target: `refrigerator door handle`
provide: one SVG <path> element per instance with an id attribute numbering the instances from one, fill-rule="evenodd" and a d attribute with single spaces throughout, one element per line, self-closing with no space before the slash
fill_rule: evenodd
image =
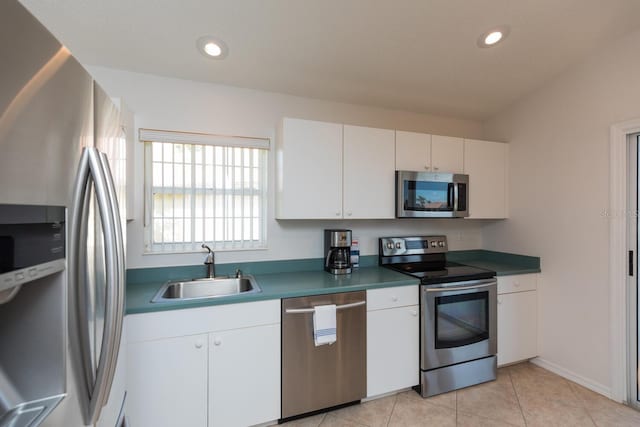
<path id="1" fill-rule="evenodd" d="M 113 336 L 113 344 L 110 349 L 108 357 L 109 371 L 105 385 L 104 401 L 102 404 L 103 407 L 107 402 L 115 373 L 120 346 L 124 316 L 125 278 L 124 274 L 125 266 L 125 258 L 124 241 L 118 203 L 116 190 L 109 164 L 107 156 L 103 153 L 99 153 L 101 169 L 106 185 L 107 194 L 111 207 L 110 213 L 114 228 L 115 259 L 116 269 L 113 282 L 114 302 L 112 306 L 114 314 L 113 317 L 113 325 L 111 329 Z"/>
<path id="2" fill-rule="evenodd" d="M 68 259 L 71 283 L 75 287 L 70 292 L 75 302 L 71 305 L 75 308 L 75 332 L 78 336 L 78 352 L 83 371 L 87 398 L 89 398 L 94 382 L 94 371 L 88 328 L 90 313 L 90 306 L 84 286 L 80 286 L 86 279 L 86 259 L 83 254 L 86 250 L 86 232 L 89 204 L 89 198 L 88 194 L 91 188 L 89 162 L 89 153 L 85 148 L 81 155 L 72 198 L 72 211 L 70 225 L 70 255 Z"/>
<path id="3" fill-rule="evenodd" d="M 71 270 L 74 280 L 77 302 L 83 301 L 88 292 L 81 288 L 86 285 L 83 264 L 80 260 L 81 231 L 83 226 L 82 221 L 88 217 L 85 210 L 88 205 L 86 201 L 90 187 L 90 178 L 93 179 L 95 194 L 103 230 L 105 246 L 106 286 L 104 330 L 98 365 L 94 367 L 88 333 L 89 314 L 83 304 L 77 304 L 77 325 L 80 341 L 80 351 L 86 388 L 86 395 L 84 399 L 86 406 L 84 415 L 86 424 L 93 424 L 98 420 L 102 408 L 107 400 L 115 369 L 114 349 L 117 356 L 120 333 L 116 334 L 118 311 L 123 309 L 118 306 L 123 297 L 118 291 L 124 264 L 118 261 L 117 224 L 119 220 L 109 195 L 108 182 L 99 152 L 96 148 L 88 147 L 83 149 L 76 184 L 73 195 L 74 209 L 71 234 L 73 248 L 70 259 Z"/>

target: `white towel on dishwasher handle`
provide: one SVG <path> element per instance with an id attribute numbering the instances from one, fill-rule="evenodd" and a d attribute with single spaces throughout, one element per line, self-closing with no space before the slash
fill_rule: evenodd
<path id="1" fill-rule="evenodd" d="M 332 344 L 337 340 L 336 327 L 336 304 L 330 305 L 320 305 L 314 307 L 313 319 L 314 339 L 315 346 L 319 346 L 328 344 Z"/>

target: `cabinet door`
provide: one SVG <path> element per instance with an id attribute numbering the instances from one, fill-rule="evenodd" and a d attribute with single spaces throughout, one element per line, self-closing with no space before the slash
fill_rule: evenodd
<path id="1" fill-rule="evenodd" d="M 284 118 L 279 131 L 277 153 L 277 219 L 334 219 L 342 217 L 342 136 L 343 128 L 341 124 Z"/>
<path id="2" fill-rule="evenodd" d="M 469 175 L 469 218 L 507 218 L 506 194 L 507 188 L 506 184 L 508 144 L 503 143 L 472 140 L 465 140 L 464 149 L 465 173 Z"/>
<path id="3" fill-rule="evenodd" d="M 244 427 L 280 419 L 280 324 L 273 324 L 209 334 L 210 354 L 209 374 L 210 378 L 209 427 Z"/>
<path id="4" fill-rule="evenodd" d="M 142 342 L 132 342 L 127 344 L 127 390 L 127 410 L 131 425 L 138 426 L 171 427 L 180 426 L 207 427 L 207 334 L 197 335 Z"/>
<path id="5" fill-rule="evenodd" d="M 497 326 L 498 338 L 498 365 L 503 365 L 531 358 L 537 356 L 537 291 L 528 291 L 498 295 L 498 322 Z"/>
<path id="6" fill-rule="evenodd" d="M 367 397 L 375 396 L 413 386 L 419 384 L 419 305 L 372 311 L 367 313 Z"/>
<path id="7" fill-rule="evenodd" d="M 433 172 L 463 173 L 464 167 L 464 140 L 460 138 L 445 136 L 433 135 L 431 146 L 431 164 Z"/>
<path id="8" fill-rule="evenodd" d="M 431 171 L 431 135 L 419 133 L 402 131 L 396 131 L 396 170 L 419 171 Z"/>
<path id="9" fill-rule="evenodd" d="M 391 130 L 344 125 L 344 165 L 343 202 L 345 219 L 372 219 L 395 218 L 395 131 Z"/>

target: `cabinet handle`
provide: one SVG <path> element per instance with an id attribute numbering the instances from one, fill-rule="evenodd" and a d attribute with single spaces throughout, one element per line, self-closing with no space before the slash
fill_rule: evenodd
<path id="1" fill-rule="evenodd" d="M 429 166 L 425 166 L 425 170 L 428 170 L 426 171 L 430 170 L 430 167 Z"/>
<path id="2" fill-rule="evenodd" d="M 215 346 L 220 346 L 222 343 L 222 339 L 217 337 L 213 339 L 215 340 L 213 341 Z"/>
<path id="3" fill-rule="evenodd" d="M 342 214 L 340 212 L 336 212 L 336 216 L 340 216 Z"/>
<path id="4" fill-rule="evenodd" d="M 411 309 L 410 314 L 415 317 L 418 314 L 416 310 L 412 310 Z"/>
<path id="5" fill-rule="evenodd" d="M 195 347 L 199 349 L 203 347 L 203 342 L 200 340 L 199 340 L 195 342 Z"/>
<path id="6" fill-rule="evenodd" d="M 347 216 L 352 216 L 352 212 L 347 212 Z"/>
<path id="7" fill-rule="evenodd" d="M 436 171 L 437 171 L 440 169 L 437 167 L 432 168 Z"/>
<path id="8" fill-rule="evenodd" d="M 520 283 L 516 281 L 517 282 L 513 282 L 513 283 L 515 287 L 519 287 L 520 285 Z"/>
<path id="9" fill-rule="evenodd" d="M 392 298 L 391 298 L 393 302 L 397 302 L 398 301 L 398 297 L 396 296 L 392 296 Z"/>

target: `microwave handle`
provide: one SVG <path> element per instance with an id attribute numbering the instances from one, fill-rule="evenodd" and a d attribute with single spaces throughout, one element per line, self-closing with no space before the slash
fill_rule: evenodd
<path id="1" fill-rule="evenodd" d="M 455 184 L 451 182 L 448 186 L 447 203 L 448 207 L 453 207 L 455 202 L 454 189 Z M 452 209 L 455 211 L 455 208 Z"/>
<path id="2" fill-rule="evenodd" d="M 459 185 L 458 183 L 454 183 L 453 186 L 453 210 L 454 212 L 458 211 L 459 199 Z"/>

